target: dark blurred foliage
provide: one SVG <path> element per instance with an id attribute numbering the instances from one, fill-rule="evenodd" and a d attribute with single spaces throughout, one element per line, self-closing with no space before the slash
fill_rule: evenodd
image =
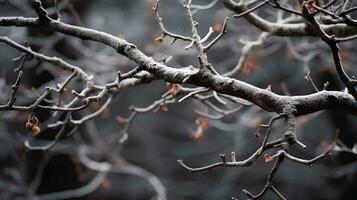
<path id="1" fill-rule="evenodd" d="M 105 149 L 110 153 L 115 153 L 129 162 L 141 167 L 155 175 L 161 180 L 166 189 L 169 200 L 192 200 L 229 199 L 234 196 L 240 199 L 245 198 L 240 191 L 245 188 L 254 193 L 259 192 L 263 186 L 272 164 L 259 159 L 253 166 L 246 168 L 220 168 L 204 173 L 190 173 L 177 164 L 177 159 L 183 159 L 192 166 L 201 166 L 219 161 L 219 153 L 229 154 L 233 151 L 241 158 L 246 158 L 259 147 L 260 141 L 255 138 L 254 133 L 259 124 L 268 121 L 272 115 L 263 111 L 256 107 L 248 107 L 236 114 L 217 121 L 210 121 L 210 128 L 204 132 L 204 138 L 198 141 L 190 138 L 189 129 L 196 129 L 195 119 L 199 116 L 193 110 L 201 105 L 193 100 L 187 100 L 180 104 L 170 105 L 166 113 L 149 113 L 141 115 L 134 121 L 130 130 L 128 143 L 121 145 L 116 143 L 112 149 Z M 27 116 L 16 112 L 1 113 L 0 130 L 0 199 L 25 199 L 29 197 L 17 190 L 38 184 L 37 195 L 79 187 L 89 182 L 96 173 L 81 165 L 75 155 L 75 145 L 83 143 L 93 144 L 120 133 L 121 126 L 116 123 L 115 116 L 129 116 L 128 106 L 132 105 L 139 106 L 147 106 L 157 99 L 167 90 L 166 83 L 160 81 L 123 91 L 117 97 L 110 109 L 99 118 L 82 126 L 76 135 L 61 140 L 62 147 L 49 152 L 27 151 L 21 142 L 23 138 L 34 137 L 24 129 Z M 122 37 L 135 44 L 147 54 L 159 59 L 167 55 L 173 55 L 172 65 L 184 66 L 197 63 L 194 51 L 184 51 L 182 41 L 171 47 L 166 39 L 163 44 L 158 44 L 153 40 L 161 34 L 151 10 L 152 1 L 136 0 L 72 0 L 61 12 L 61 20 L 69 23 L 101 30 Z M 309 167 L 285 161 L 274 180 L 276 186 L 289 200 L 302 200 L 336 199 L 352 200 L 357 198 L 357 169 L 356 156 L 346 153 L 337 153 Z M 103 82 L 114 79 L 117 70 L 126 71 L 133 67 L 133 63 L 118 55 L 112 50 L 97 43 L 80 40 L 44 29 L 24 28 L 1 28 L 0 33 L 20 42 L 28 42 L 33 49 L 48 55 L 60 57 L 71 63 L 77 64 L 93 75 L 96 81 Z M 271 37 L 265 46 L 257 51 L 251 59 L 251 67 L 245 70 L 238 78 L 260 87 L 267 87 L 270 83 L 274 92 L 281 94 L 288 93 L 294 95 L 313 93 L 313 88 L 304 79 L 307 69 L 305 64 L 293 58 L 283 38 Z M 342 142 L 351 147 L 357 142 L 357 119 L 342 112 L 335 110 L 298 117 L 298 137 L 308 146 L 308 150 L 294 149 L 291 153 L 304 158 L 312 158 L 323 151 L 322 143 L 332 143 L 337 131 Z M 155 196 L 155 192 L 147 181 L 137 176 L 113 173 L 108 175 L 99 188 L 93 192 L 78 199 L 122 199 L 129 200 L 149 199 Z M 257 29 L 249 28 L 244 20 L 236 20 L 232 19 L 229 24 L 229 32 L 226 38 L 209 52 L 209 58 L 219 72 L 225 72 L 236 64 L 240 51 L 239 39 L 255 40 L 259 33 Z M 57 75 L 63 73 L 48 65 L 30 59 L 25 65 L 24 73 L 25 77 L 20 89 L 24 97 L 17 100 L 19 104 L 29 104 L 34 94 L 30 88 L 41 90 L 47 84 L 53 83 Z M 336 74 L 328 51 L 323 50 L 308 64 L 317 86 L 321 88 L 326 81 L 330 82 L 330 89 L 343 90 L 342 86 Z M 184 10 L 178 1 L 162 0 L 161 6 L 161 14 L 168 29 L 174 32 L 187 35 L 190 33 Z M 1 44 L 0 49 L 0 74 L 1 102 L 7 102 L 9 87 L 16 77 L 12 69 L 17 66 L 11 59 L 20 55 L 17 51 Z M 210 26 L 222 23 L 224 17 L 231 14 L 218 3 L 214 8 L 198 12 L 194 15 L 200 25 L 199 30 L 204 34 Z M 0 10 L 2 16 L 36 16 L 25 1 L 19 0 L 1 1 Z M 357 68 L 351 66 L 356 60 L 354 43 L 345 47 L 345 59 L 347 70 L 357 72 Z M 285 129 L 284 122 L 279 122 L 273 128 L 273 136 L 277 137 Z M 41 180 L 32 181 L 42 161 L 46 163 Z M 35 111 L 41 123 L 45 123 L 51 114 L 41 111 Z M 45 130 L 40 139 L 52 139 L 57 130 Z M 42 2 L 51 11 L 52 17 L 56 17 L 52 1 L 48 0 Z M 317 42 L 313 39 L 294 38 L 292 43 L 309 42 Z M 263 199 L 276 199 L 275 195 L 269 193 Z M 90 132 L 100 135 L 98 141 L 94 140 Z M 193 1 L 198 4 L 204 4 L 209 1 Z"/>

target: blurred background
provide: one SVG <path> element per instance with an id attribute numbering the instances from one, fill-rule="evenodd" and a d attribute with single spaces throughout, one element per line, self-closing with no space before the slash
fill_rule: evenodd
<path id="1" fill-rule="evenodd" d="M 129 106 L 146 107 L 159 99 L 169 89 L 164 81 L 156 81 L 149 84 L 123 90 L 115 99 L 114 103 L 99 117 L 80 126 L 76 133 L 64 138 L 50 151 L 30 151 L 24 147 L 24 141 L 29 139 L 32 144 L 42 144 L 53 139 L 57 131 L 45 126 L 64 116 L 53 119 L 47 111 L 35 110 L 42 130 L 39 136 L 32 136 L 26 129 L 27 113 L 13 112 L 0 112 L 0 199 L 63 199 L 61 191 L 79 190 L 66 199 L 136 200 L 157 199 L 157 191 L 166 193 L 168 200 L 209 200 L 237 198 L 242 199 L 246 198 L 242 192 L 244 188 L 256 195 L 263 187 L 273 163 L 265 163 L 263 158 L 257 160 L 250 168 L 219 168 L 203 173 L 190 173 L 177 163 L 178 158 L 184 160 L 189 166 L 198 167 L 220 161 L 219 154 L 235 152 L 238 159 L 245 159 L 261 145 L 261 138 L 256 138 L 254 134 L 261 123 L 267 123 L 273 115 L 255 106 L 245 106 L 238 112 L 218 120 L 205 119 L 209 127 L 202 133 L 196 134 L 198 114 L 194 110 L 216 114 L 199 101 L 190 99 L 167 106 L 167 112 L 150 112 L 138 115 L 128 129 L 129 139 L 124 145 L 117 142 L 122 134 L 123 124 L 118 123 L 117 117 L 129 117 Z M 187 43 L 178 41 L 172 46 L 168 37 L 161 43 L 154 40 L 162 34 L 152 9 L 156 1 L 150 0 L 59 0 L 56 9 L 52 0 L 43 0 L 43 4 L 54 19 L 60 14 L 61 21 L 103 31 L 125 39 L 134 44 L 146 54 L 158 60 L 170 57 L 168 65 L 180 67 L 198 64 L 195 49 L 183 50 Z M 249 56 L 241 74 L 237 78 L 264 89 L 271 84 L 272 92 L 284 95 L 300 95 L 313 93 L 314 89 L 304 78 L 309 70 L 318 88 L 322 89 L 324 82 L 329 82 L 328 90 L 344 90 L 333 66 L 330 53 L 324 44 L 315 38 L 291 38 L 269 37 L 261 47 L 255 49 Z M 339 200 L 352 200 L 357 198 L 357 169 L 356 154 L 345 152 L 337 152 L 310 167 L 285 161 L 274 179 L 274 184 L 284 196 L 291 200 Z M 28 43 L 32 49 L 49 56 L 57 56 L 72 64 L 77 65 L 93 76 L 97 83 L 105 84 L 115 79 L 117 70 L 125 72 L 135 67 L 134 63 L 119 55 L 112 49 L 98 43 L 82 40 L 41 28 L 1 27 L 0 34 L 23 44 Z M 297 118 L 297 133 L 300 140 L 309 147 L 305 150 L 295 146 L 290 153 L 299 157 L 309 159 L 323 153 L 325 144 L 331 144 L 336 138 L 350 149 L 357 141 L 357 118 L 336 110 L 315 113 Z M 242 19 L 231 18 L 228 25 L 228 33 L 208 52 L 209 60 L 218 72 L 225 73 L 237 64 L 244 42 L 257 40 L 261 32 Z M 16 105 L 30 105 L 38 93 L 42 92 L 46 86 L 53 85 L 70 74 L 49 64 L 27 59 L 24 66 L 24 78 L 17 94 Z M 190 36 L 190 27 L 184 10 L 179 0 L 161 0 L 159 12 L 167 29 L 172 32 Z M 0 43 L 0 103 L 5 104 L 17 74 L 12 70 L 18 66 L 12 59 L 22 54 L 18 51 Z M 203 37 L 210 27 L 220 31 L 224 18 L 233 14 L 217 2 L 207 10 L 194 10 L 194 19 L 199 22 L 199 32 Z M 21 16 L 32 17 L 37 16 L 25 0 L 1 0 L 0 5 L 1 16 Z M 104 174 L 86 167 L 77 153 L 86 148 L 92 161 L 113 163 L 123 168 Z M 340 47 L 347 73 L 357 74 L 355 41 Z M 286 128 L 286 124 L 280 120 L 273 127 L 272 138 L 279 138 Z M 277 18 L 276 10 L 262 8 L 257 13 L 273 21 Z M 99 104 L 95 104 L 87 110 L 79 112 L 77 116 L 83 116 L 98 109 Z M 83 85 L 76 79 L 67 93 L 72 89 L 80 89 Z M 206 5 L 212 2 L 207 0 L 193 0 L 194 5 Z M 269 192 L 262 199 L 276 199 L 275 195 Z M 219 102 L 211 101 L 215 106 L 222 107 Z M 294 5 L 297 1 L 282 1 Z M 241 105 L 233 104 L 229 108 L 234 108 Z"/>

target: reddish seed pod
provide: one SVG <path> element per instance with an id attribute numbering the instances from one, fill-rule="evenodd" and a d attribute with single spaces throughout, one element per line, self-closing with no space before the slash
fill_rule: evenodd
<path id="1" fill-rule="evenodd" d="M 34 124 L 29 121 L 27 121 L 25 126 L 26 126 L 27 129 L 30 130 L 34 127 Z"/>
<path id="2" fill-rule="evenodd" d="M 122 125 L 126 123 L 126 119 L 120 116 L 118 116 L 117 115 L 116 120 L 119 125 Z"/>
<path id="3" fill-rule="evenodd" d="M 159 111 L 162 112 L 168 112 L 168 107 L 165 105 L 163 105 L 161 106 Z"/>
<path id="4" fill-rule="evenodd" d="M 267 154 L 264 155 L 265 161 L 267 163 L 268 163 L 272 161 L 273 159 L 273 157 L 271 155 Z"/>
<path id="5" fill-rule="evenodd" d="M 213 30 L 215 31 L 213 32 L 219 33 L 222 29 L 222 25 L 218 23 L 216 25 L 215 23 Z"/>
<path id="6" fill-rule="evenodd" d="M 169 83 L 168 86 L 170 90 L 170 94 L 175 97 L 181 92 L 181 86 L 177 84 L 175 84 Z"/>
<path id="7" fill-rule="evenodd" d="M 258 128 L 255 133 L 255 137 L 258 138 L 260 137 L 260 128 Z"/>
<path id="8" fill-rule="evenodd" d="M 155 42 L 159 43 L 163 43 L 164 39 L 164 37 L 162 36 L 160 36 L 156 38 L 155 41 Z"/>
<path id="9" fill-rule="evenodd" d="M 38 126 L 34 126 L 36 127 L 33 127 L 31 131 L 32 131 L 33 135 L 35 136 L 39 134 L 41 130 Z"/>
<path id="10" fill-rule="evenodd" d="M 198 126 L 200 126 L 204 129 L 208 129 L 210 127 L 210 123 L 209 123 L 208 119 L 201 117 L 200 117 L 196 119 L 195 122 Z"/>
<path id="11" fill-rule="evenodd" d="M 192 139 L 195 141 L 199 141 L 203 139 L 204 138 L 204 134 L 202 132 L 198 132 L 192 135 Z"/>

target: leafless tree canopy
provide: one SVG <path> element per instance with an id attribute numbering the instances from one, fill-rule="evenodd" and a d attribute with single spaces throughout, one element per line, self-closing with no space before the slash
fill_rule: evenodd
<path id="1" fill-rule="evenodd" d="M 355 162 L 357 151 L 354 141 L 342 141 L 339 135 L 354 134 L 341 131 L 344 127 L 335 126 L 330 132 L 331 137 L 327 140 L 315 137 L 315 141 L 306 143 L 299 132 L 303 120 L 309 121 L 325 111 L 340 113 L 348 120 L 356 120 L 357 110 L 357 71 L 354 65 L 355 40 L 357 36 L 357 3 L 351 0 L 212 0 L 208 1 L 180 0 L 168 5 L 168 0 L 151 0 L 138 2 L 150 8 L 147 16 L 155 22 L 152 32 L 130 33 L 150 40 L 149 45 L 138 45 L 130 41 L 130 34 L 111 34 L 99 28 L 87 28 L 70 0 L 42 1 L 38 0 L 18 1 L 3 0 L 1 5 L 11 6 L 23 11 L 27 17 L 1 14 L 0 25 L 5 31 L 0 37 L 1 49 L 16 50 L 16 69 L 7 70 L 12 82 L 5 86 L 0 107 L 2 120 L 15 125 L 13 136 L 17 140 L 16 154 L 41 152 L 41 159 L 35 163 L 35 174 L 26 180 L 20 175 L 13 175 L 13 179 L 3 182 L 9 186 L 4 193 L 6 199 L 74 199 L 93 193 L 99 187 L 116 187 L 108 181 L 109 174 L 130 174 L 141 177 L 151 185 L 155 192 L 154 198 L 161 200 L 170 199 L 164 182 L 142 165 L 133 165 L 121 156 L 126 145 L 136 138 L 130 134 L 136 126 L 148 126 L 161 123 L 158 118 L 150 122 L 141 122 L 138 117 L 145 113 L 171 113 L 171 106 L 195 110 L 195 129 L 189 129 L 189 140 L 201 143 L 209 130 L 222 131 L 229 128 L 225 120 L 234 117 L 238 118 L 237 124 L 252 124 L 249 130 L 256 141 L 239 141 L 255 149 L 242 157 L 239 148 L 227 155 L 222 152 L 219 156 L 211 153 L 209 161 L 195 156 L 195 164 L 179 156 L 172 165 L 189 172 L 214 174 L 217 170 L 210 169 L 232 167 L 239 171 L 242 167 L 258 168 L 262 165 L 271 167 L 268 175 L 256 174 L 252 175 L 265 177 L 265 181 L 256 186 L 260 191 L 249 189 L 249 180 L 238 180 L 247 187 L 241 188 L 243 195 L 236 193 L 225 194 L 231 198 L 265 199 L 270 193 L 272 199 L 295 199 L 276 184 L 274 178 L 286 162 L 296 163 L 306 168 L 329 156 L 334 157 L 341 152 L 351 154 Z M 44 180 L 43 173 L 55 152 L 68 155 L 82 167 L 96 172 L 87 182 L 68 189 L 51 192 L 37 192 Z M 283 53 L 287 53 L 288 64 L 301 69 L 305 74 L 285 77 L 276 69 L 265 76 L 270 84 L 262 86 L 261 82 L 249 78 L 260 68 L 265 68 L 263 58 L 270 58 L 275 66 L 284 61 Z M 129 91 L 133 94 L 139 93 L 148 84 L 166 88 L 163 94 L 155 96 L 157 100 L 140 108 L 129 100 L 130 107 L 123 102 Z M 104 119 L 114 121 L 121 130 L 112 135 L 103 134 L 109 130 L 95 128 Z M 185 14 L 174 22 L 178 27 L 181 22 L 186 29 L 178 33 L 172 30 L 173 19 L 167 17 L 170 8 Z M 317 77 L 318 70 L 327 70 L 329 75 L 337 78 L 329 82 Z M 211 23 L 208 29 L 202 27 L 197 16 L 206 12 L 207 19 L 203 23 Z M 133 16 L 127 15 L 123 29 L 133 26 Z M 287 79 L 295 79 L 299 89 L 289 89 Z M 52 75 L 37 75 L 36 80 L 28 81 L 40 69 Z M 28 30 L 29 38 L 17 37 L 22 30 Z M 9 174 L 13 168 L 2 167 L 2 174 Z M 185 125 L 174 121 L 173 130 Z M 319 154 L 310 149 L 323 147 Z M 300 151 L 311 153 L 301 157 Z M 140 152 L 143 157 L 151 152 Z M 184 177 L 194 176 L 184 172 Z M 60 40 L 66 44 L 62 48 Z M 214 148 L 208 144 L 207 149 Z"/>

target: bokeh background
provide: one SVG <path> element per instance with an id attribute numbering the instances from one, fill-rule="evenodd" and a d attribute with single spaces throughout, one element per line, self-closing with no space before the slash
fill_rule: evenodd
<path id="1" fill-rule="evenodd" d="M 219 168 L 203 173 L 190 173 L 176 163 L 179 158 L 191 166 L 202 166 L 218 161 L 221 153 L 230 154 L 233 150 L 239 159 L 245 159 L 259 147 L 261 140 L 253 136 L 260 123 L 266 123 L 273 114 L 261 110 L 255 106 L 246 106 L 236 113 L 219 120 L 209 120 L 209 127 L 199 140 L 192 137 L 192 130 L 198 129 L 195 121 L 199 116 L 194 110 L 208 110 L 201 102 L 191 99 L 168 106 L 168 112 L 152 112 L 139 115 L 133 122 L 129 130 L 129 141 L 123 145 L 117 142 L 122 126 L 114 119 L 119 116 L 126 117 L 130 114 L 129 106 L 145 107 L 151 104 L 169 89 L 163 80 L 148 84 L 122 91 L 108 110 L 101 116 L 81 126 L 75 134 L 60 140 L 59 144 L 49 152 L 29 151 L 23 145 L 23 140 L 30 139 L 34 143 L 52 139 L 57 131 L 44 128 L 53 120 L 47 112 L 35 110 L 44 131 L 35 139 L 25 128 L 27 113 L 9 112 L 0 112 L 0 199 L 41 199 L 42 195 L 81 187 L 89 183 L 97 173 L 83 166 L 77 156 L 78 146 L 86 144 L 89 148 L 98 149 L 98 154 L 93 155 L 94 160 L 111 162 L 113 158 L 130 163 L 155 176 L 163 183 L 169 200 L 209 200 L 237 198 L 244 199 L 242 188 L 257 194 L 263 187 L 272 163 L 265 163 L 262 157 L 249 168 Z M 313 88 L 304 78 L 309 69 L 317 86 L 321 88 L 326 81 L 330 82 L 329 90 L 344 90 L 334 69 L 329 52 L 321 42 L 313 38 L 289 38 L 270 37 L 263 46 L 252 52 L 242 73 L 237 78 L 262 88 L 271 85 L 273 91 L 279 94 L 299 95 L 313 93 Z M 195 50 L 184 50 L 185 43 L 178 41 L 172 46 L 167 38 L 162 44 L 154 41 L 161 34 L 152 10 L 155 1 L 147 0 L 60 0 L 58 4 L 62 21 L 107 32 L 132 42 L 149 55 L 158 60 L 168 56 L 173 56 L 168 65 L 175 66 L 197 65 Z M 285 161 L 274 179 L 274 184 L 284 196 L 291 200 L 339 200 L 352 200 L 357 198 L 357 155 L 349 153 L 337 152 L 310 167 Z M 23 44 L 27 41 L 32 49 L 50 56 L 57 56 L 80 67 L 93 76 L 96 82 L 105 83 L 114 79 L 118 70 L 125 72 L 134 67 L 134 64 L 111 49 L 95 42 L 84 41 L 41 28 L 1 27 L 0 34 Z M 325 144 L 330 144 L 337 138 L 350 148 L 357 142 L 357 118 L 336 110 L 315 113 L 297 118 L 297 135 L 309 147 L 305 150 L 297 147 L 290 153 L 303 158 L 312 158 L 323 152 Z M 128 173 L 109 173 L 103 181 L 88 194 L 72 199 L 133 200 L 155 199 L 156 192 L 147 179 Z M 239 40 L 256 40 L 260 32 L 242 19 L 238 20 L 231 18 L 229 22 L 228 34 L 209 51 L 209 60 L 220 73 L 227 72 L 235 66 L 240 56 L 242 45 Z M 69 74 L 50 65 L 29 59 L 25 62 L 24 79 L 18 93 L 17 104 L 29 105 L 37 94 L 33 90 L 43 91 L 45 86 L 56 84 L 56 80 L 62 80 Z M 167 30 L 184 35 L 190 35 L 189 25 L 181 2 L 174 0 L 161 0 L 160 12 Z M 18 66 L 11 60 L 21 54 L 17 51 L 0 43 L 0 102 L 5 103 L 17 74 L 12 70 Z M 219 28 L 225 16 L 233 15 L 218 2 L 213 8 L 193 12 L 202 36 L 210 27 Z M 25 0 L 2 0 L 0 6 L 1 16 L 36 16 Z M 356 44 L 352 42 L 342 47 L 342 55 L 347 72 L 356 74 Z M 274 124 L 272 136 L 277 139 L 286 128 L 284 121 Z M 44 0 L 43 4 L 53 16 L 57 16 L 52 0 Z M 274 19 L 276 10 L 261 9 L 259 14 Z M 193 3 L 203 5 L 211 2 L 206 0 L 194 0 Z M 275 195 L 269 192 L 263 199 L 276 199 Z M 81 88 L 79 81 L 71 85 L 72 89 Z M 311 58 L 303 60 L 296 58 L 296 54 Z M 39 168 L 43 173 L 37 179 Z M 99 105 L 89 108 L 93 112 Z M 89 111 L 83 111 L 80 115 L 87 115 Z M 217 102 L 212 102 L 218 106 L 223 106 Z"/>

